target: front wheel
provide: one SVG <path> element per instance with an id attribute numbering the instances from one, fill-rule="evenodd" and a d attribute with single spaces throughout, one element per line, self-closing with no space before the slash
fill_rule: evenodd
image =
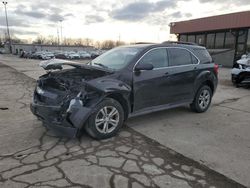
<path id="1" fill-rule="evenodd" d="M 201 87 L 200 88 L 197 93 L 195 97 L 193 102 L 190 105 L 191 109 L 196 112 L 201 113 L 207 111 L 207 110 L 209 107 L 211 103 L 212 97 L 212 92 L 210 87 L 206 85 L 205 85 Z"/>
<path id="2" fill-rule="evenodd" d="M 110 98 L 105 98 L 102 102 L 98 104 L 94 113 L 90 116 L 86 125 L 85 124 L 85 129 L 88 134 L 92 137 L 98 139 L 104 139 L 109 138 L 115 135 L 119 130 L 123 124 L 124 118 L 124 112 L 122 107 L 119 102 L 115 100 Z"/>

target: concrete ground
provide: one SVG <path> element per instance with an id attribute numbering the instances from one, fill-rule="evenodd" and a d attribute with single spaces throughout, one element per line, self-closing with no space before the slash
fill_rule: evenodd
<path id="1" fill-rule="evenodd" d="M 241 187 L 245 186 L 250 187 L 249 175 L 250 171 L 250 141 L 248 136 L 250 132 L 249 121 L 250 94 L 249 89 L 235 88 L 231 85 L 229 78 L 229 69 L 221 69 L 220 84 L 214 99 L 212 107 L 209 111 L 203 114 L 197 114 L 192 112 L 186 107 L 165 111 L 130 119 L 119 135 L 111 139 L 100 141 L 95 141 L 84 134 L 80 139 L 69 139 L 59 137 L 42 127 L 41 123 L 28 111 L 36 78 L 45 72 L 38 66 L 38 61 L 20 59 L 12 56 L 0 55 L 0 163 L 0 187 L 138 187 Z"/>

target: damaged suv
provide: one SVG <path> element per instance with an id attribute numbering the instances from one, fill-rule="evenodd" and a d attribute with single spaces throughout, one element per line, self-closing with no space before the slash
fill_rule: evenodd
<path id="1" fill-rule="evenodd" d="M 233 84 L 235 84 L 237 88 L 238 87 L 241 85 L 250 85 L 250 54 L 246 55 L 243 55 L 240 60 L 238 60 L 234 66 L 234 67 L 231 72 L 232 80 Z"/>
<path id="2" fill-rule="evenodd" d="M 122 126 L 124 122 L 127 118 L 183 105 L 189 104 L 192 110 L 199 112 L 204 112 L 209 108 L 212 98 L 217 86 L 217 80 L 218 66 L 212 62 L 212 58 L 204 47 L 199 46 L 192 44 L 186 44 L 175 42 L 166 42 L 161 44 L 140 44 L 115 48 L 103 54 L 87 64 L 55 59 L 47 61 L 41 62 L 40 66 L 47 70 L 47 74 L 40 77 L 35 88 L 31 110 L 49 129 L 53 129 L 67 135 L 74 137 L 84 129 L 91 136 L 97 139 L 102 139 L 114 136 Z"/>

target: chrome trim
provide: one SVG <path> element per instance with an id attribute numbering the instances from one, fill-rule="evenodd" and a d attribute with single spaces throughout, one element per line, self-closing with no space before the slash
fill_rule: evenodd
<path id="1" fill-rule="evenodd" d="M 155 68 L 152 70 L 157 70 L 176 67 L 181 67 L 193 65 L 198 65 L 200 64 L 200 60 L 199 59 L 193 52 L 186 48 L 182 47 L 156 47 L 154 48 L 153 48 L 149 50 L 142 55 L 138 61 L 137 59 L 137 61 L 133 67 L 133 72 L 135 72 L 135 68 L 136 66 L 143 57 L 147 54 L 152 51 L 152 50 L 166 48 L 164 49 L 175 48 L 182 49 L 186 50 L 192 54 L 198 61 L 198 63 L 194 64 L 180 65 L 174 66 L 170 66 L 159 68 Z"/>

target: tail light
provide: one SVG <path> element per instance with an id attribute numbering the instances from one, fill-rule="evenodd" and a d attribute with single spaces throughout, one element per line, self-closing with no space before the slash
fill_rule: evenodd
<path id="1" fill-rule="evenodd" d="M 214 70 L 216 74 L 217 75 L 218 75 L 219 69 L 219 65 L 218 64 L 214 64 Z"/>

